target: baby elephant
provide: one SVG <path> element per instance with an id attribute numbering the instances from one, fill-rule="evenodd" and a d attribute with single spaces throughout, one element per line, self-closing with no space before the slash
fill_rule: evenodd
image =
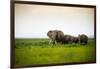
<path id="1" fill-rule="evenodd" d="M 88 42 L 88 36 L 84 34 L 80 34 L 82 35 L 79 35 L 79 38 L 80 44 L 86 45 Z"/>
<path id="2" fill-rule="evenodd" d="M 63 39 L 62 40 L 63 45 L 64 44 L 73 43 L 78 43 L 79 42 L 79 38 L 74 36 L 68 35 L 64 35 Z"/>
<path id="3" fill-rule="evenodd" d="M 74 43 L 78 43 L 79 42 L 79 38 L 74 36 L 71 37 L 71 42 Z"/>

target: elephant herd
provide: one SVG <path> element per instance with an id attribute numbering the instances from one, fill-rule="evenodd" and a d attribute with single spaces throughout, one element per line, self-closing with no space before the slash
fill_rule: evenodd
<path id="1" fill-rule="evenodd" d="M 84 34 L 78 35 L 77 37 L 70 35 L 65 35 L 62 31 L 58 30 L 51 30 L 47 32 L 47 36 L 50 38 L 49 45 L 51 43 L 55 44 L 58 43 L 67 44 L 71 43 L 69 44 L 74 43 L 79 43 L 85 45 L 87 44 L 88 40 L 88 36 Z"/>

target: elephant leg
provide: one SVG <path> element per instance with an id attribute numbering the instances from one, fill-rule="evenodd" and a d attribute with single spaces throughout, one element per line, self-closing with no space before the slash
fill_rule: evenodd
<path id="1" fill-rule="evenodd" d="M 53 40 L 52 42 L 53 44 L 57 44 L 56 40 Z"/>
<path id="2" fill-rule="evenodd" d="M 52 42 L 51 38 L 49 41 L 49 44 L 53 43 Z"/>
<path id="3" fill-rule="evenodd" d="M 55 43 L 56 44 L 57 44 L 56 40 Z"/>
<path id="4" fill-rule="evenodd" d="M 54 43 L 52 44 L 57 44 L 57 42 L 50 39 L 49 42 L 49 44 Z"/>

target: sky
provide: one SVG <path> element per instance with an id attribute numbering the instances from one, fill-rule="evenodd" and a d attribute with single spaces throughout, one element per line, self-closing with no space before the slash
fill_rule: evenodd
<path id="1" fill-rule="evenodd" d="M 47 36 L 47 32 L 50 30 L 60 30 L 64 32 L 64 34 L 70 34 L 68 35 L 78 36 L 80 34 L 85 34 L 89 37 L 93 37 L 94 35 L 94 8 L 89 8 L 73 7 L 69 7 L 53 6 L 41 5 L 37 5 L 21 4 L 15 4 L 15 38 L 48 38 Z"/>

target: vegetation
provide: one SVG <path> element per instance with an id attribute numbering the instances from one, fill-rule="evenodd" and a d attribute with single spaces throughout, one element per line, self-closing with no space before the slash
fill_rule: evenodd
<path id="1" fill-rule="evenodd" d="M 89 39 L 88 44 L 86 45 L 81 45 L 77 43 L 78 44 L 58 44 L 52 45 L 54 44 L 49 44 L 49 40 L 47 39 L 40 39 L 36 38 L 38 39 L 15 39 L 15 65 L 32 65 L 45 64 L 49 64 L 64 63 L 70 63 L 77 62 L 75 63 L 80 62 L 91 62 L 95 61 L 95 56 L 94 52 L 95 50 L 94 46 L 95 48 L 94 43 L 94 39 Z"/>

